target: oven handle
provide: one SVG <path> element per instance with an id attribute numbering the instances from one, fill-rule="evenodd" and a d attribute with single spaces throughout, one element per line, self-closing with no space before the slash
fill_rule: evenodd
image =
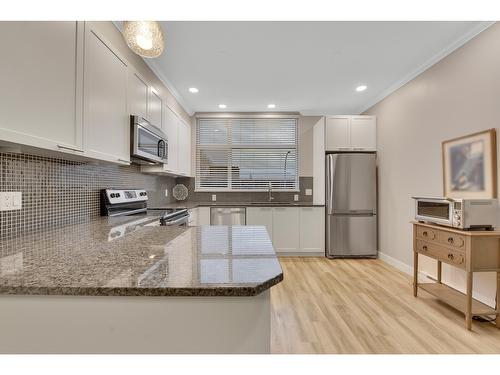
<path id="1" fill-rule="evenodd" d="M 170 226 L 175 225 L 183 221 L 187 221 L 189 217 L 189 215 L 185 215 L 178 219 L 173 221 L 163 221 L 165 226 Z"/>
<path id="2" fill-rule="evenodd" d="M 111 213 L 107 215 L 110 217 L 112 217 L 121 216 L 133 214 L 141 212 L 146 212 L 147 210 L 147 208 L 140 208 L 142 209 L 138 209 L 126 211 L 121 211 L 117 213 Z"/>

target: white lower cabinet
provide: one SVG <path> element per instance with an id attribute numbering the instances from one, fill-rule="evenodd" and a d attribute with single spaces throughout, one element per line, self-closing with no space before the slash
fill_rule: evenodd
<path id="1" fill-rule="evenodd" d="M 272 242 L 273 238 L 273 207 L 247 207 L 246 212 L 246 225 L 263 225 L 266 227 L 269 237 Z"/>
<path id="2" fill-rule="evenodd" d="M 324 254 L 325 248 L 325 211 L 324 207 L 301 207 L 299 212 L 300 218 L 299 217 L 300 227 L 300 251 L 304 253 L 309 253 Z"/>
<path id="3" fill-rule="evenodd" d="M 273 209 L 273 243 L 276 253 L 292 253 L 301 251 L 299 242 L 300 238 L 299 228 L 300 230 L 299 217 L 299 208 L 295 207 L 278 207 Z"/>
<path id="4" fill-rule="evenodd" d="M 247 207 L 247 225 L 261 225 L 265 226 L 273 243 L 275 250 L 278 254 L 317 255 L 323 255 L 325 243 L 324 211 L 324 207 Z"/>
<path id="5" fill-rule="evenodd" d="M 210 207 L 199 207 L 195 210 L 197 210 L 197 225 L 210 225 Z"/>

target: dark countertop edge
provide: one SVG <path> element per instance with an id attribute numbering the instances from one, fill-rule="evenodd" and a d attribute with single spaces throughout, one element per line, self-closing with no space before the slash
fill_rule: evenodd
<path id="1" fill-rule="evenodd" d="M 188 208 L 188 209 L 200 207 L 325 207 L 325 204 L 301 203 L 290 203 L 282 204 L 278 203 L 273 204 L 263 203 L 264 204 L 245 202 L 204 202 L 198 202 L 181 201 L 169 203 L 161 207 L 148 207 L 148 209 L 157 210 L 173 207 L 179 208 L 182 207 Z"/>
<path id="2" fill-rule="evenodd" d="M 185 288 L 165 287 L 151 288 L 129 287 L 120 288 L 106 287 L 41 287 L 19 286 L 0 286 L 0 295 L 47 295 L 86 296 L 138 296 L 161 297 L 234 297 L 255 296 L 260 294 L 283 280 L 283 273 L 280 274 L 264 282 L 250 286 L 218 286 L 199 288 Z"/>

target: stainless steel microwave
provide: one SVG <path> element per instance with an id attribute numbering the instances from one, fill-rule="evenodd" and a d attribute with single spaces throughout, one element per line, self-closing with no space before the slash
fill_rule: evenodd
<path id="1" fill-rule="evenodd" d="M 415 201 L 415 220 L 433 223 L 466 230 L 475 229 L 494 229 L 497 223 L 497 209 L 498 201 L 495 199 L 455 199 L 443 198 L 421 197 L 413 197 Z"/>
<path id="2" fill-rule="evenodd" d="M 145 119 L 139 116 L 131 116 L 131 157 L 134 162 L 141 164 L 164 164 L 168 162 L 168 137 L 161 129 L 151 124 Z"/>

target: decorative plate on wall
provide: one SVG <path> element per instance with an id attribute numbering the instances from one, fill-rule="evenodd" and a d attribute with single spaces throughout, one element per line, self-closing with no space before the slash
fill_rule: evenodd
<path id="1" fill-rule="evenodd" d="M 173 191 L 173 195 L 176 200 L 181 201 L 185 200 L 188 196 L 188 190 L 186 186 L 182 184 L 178 184 L 174 186 Z"/>

